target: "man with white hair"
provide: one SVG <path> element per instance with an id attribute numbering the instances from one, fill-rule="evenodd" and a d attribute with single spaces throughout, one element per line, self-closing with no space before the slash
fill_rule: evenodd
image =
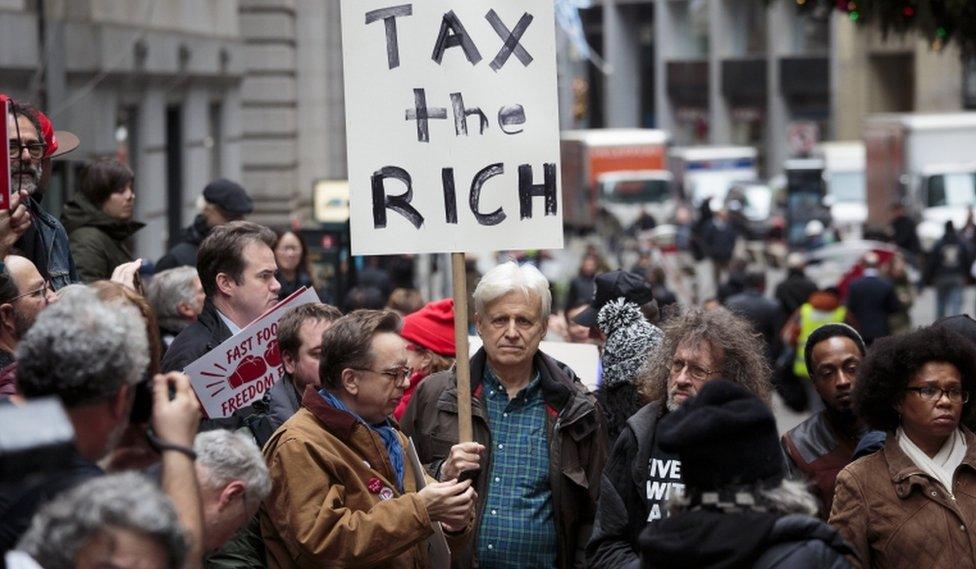
<path id="1" fill-rule="evenodd" d="M 248 520 L 256 514 L 258 507 L 271 490 L 267 467 L 257 445 L 246 435 L 225 430 L 214 430 L 197 434 L 193 447 L 197 454 L 196 471 L 200 485 L 206 533 L 205 550 L 212 551 L 219 549 Z"/>
<path id="2" fill-rule="evenodd" d="M 203 308 L 206 297 L 197 271 L 195 267 L 182 266 L 157 273 L 148 286 L 147 297 L 156 314 L 161 336 L 164 346 L 168 348 L 177 335 L 185 328 L 196 321 Z"/>
<path id="3" fill-rule="evenodd" d="M 456 376 L 453 370 L 434 374 L 419 385 L 402 419 L 403 430 L 413 437 L 421 460 L 440 480 L 450 480 L 481 463 L 487 465 L 477 477 L 478 501 L 477 538 L 453 558 L 455 567 L 574 567 L 581 563 L 593 519 L 600 476 L 606 456 L 606 438 L 603 414 L 598 412 L 595 401 L 568 367 L 539 351 L 539 343 L 545 335 L 552 301 L 548 281 L 535 267 L 508 262 L 486 273 L 474 291 L 476 327 L 484 345 L 470 360 L 474 442 L 457 444 L 458 432 Z"/>

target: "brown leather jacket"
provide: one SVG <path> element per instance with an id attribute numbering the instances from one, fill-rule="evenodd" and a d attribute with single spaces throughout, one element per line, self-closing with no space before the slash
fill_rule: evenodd
<path id="1" fill-rule="evenodd" d="M 384 445 L 379 436 L 348 413 L 340 411 L 327 404 L 312 388 L 307 388 L 302 401 L 302 408 L 276 431 L 263 450 L 272 482 L 272 492 L 260 507 L 259 516 L 270 568 L 372 567 L 387 568 L 421 568 L 429 566 L 426 540 L 432 533 L 431 522 L 423 501 L 416 493 L 416 482 L 407 461 L 404 476 L 404 493 L 397 492 L 394 472 Z M 470 534 L 469 530 L 461 536 L 449 537 L 449 546 L 460 546 Z M 381 495 L 391 491 L 393 498 L 382 500 Z M 405 449 L 408 441 L 400 435 Z"/>
<path id="2" fill-rule="evenodd" d="M 557 566 L 561 569 L 585 566 L 584 548 L 592 528 L 601 475 L 607 453 L 606 435 L 603 414 L 598 409 L 595 399 L 564 365 L 538 351 L 533 362 L 540 374 L 543 397 L 551 411 L 547 416 L 547 439 L 549 443 L 549 478 L 552 495 L 558 547 L 556 554 Z M 452 370 L 431 375 L 421 383 L 410 402 L 401 422 L 404 432 L 413 439 L 421 460 L 433 476 L 458 439 L 456 378 Z M 480 394 L 481 381 L 486 363 L 486 354 L 482 348 L 471 358 L 472 408 L 474 439 L 486 447 L 478 484 L 477 525 L 489 490 L 489 474 L 491 467 L 491 435 L 485 406 Z M 455 556 L 454 567 L 478 567 L 472 546 L 477 542 L 473 536 L 467 550 Z"/>
<path id="3" fill-rule="evenodd" d="M 896 569 L 959 569 L 976 567 L 976 438 L 971 431 L 963 429 L 968 452 L 955 474 L 953 496 L 949 495 L 941 485 L 923 473 L 899 447 L 894 437 L 890 434 L 883 450 L 857 460 L 842 470 L 837 478 L 830 524 L 836 527 L 858 555 L 851 560 L 854 567 Z"/>

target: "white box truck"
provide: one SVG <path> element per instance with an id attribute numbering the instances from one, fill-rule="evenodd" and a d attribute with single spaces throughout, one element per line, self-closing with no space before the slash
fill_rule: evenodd
<path id="1" fill-rule="evenodd" d="M 937 114 L 885 114 L 866 118 L 862 130 L 866 151 L 868 225 L 873 230 L 886 230 L 889 226 L 891 205 L 900 202 L 909 207 L 918 220 L 918 233 L 924 247 L 928 247 L 943 234 L 945 221 L 952 220 L 957 228 L 961 227 L 970 208 L 976 206 L 976 112 Z"/>

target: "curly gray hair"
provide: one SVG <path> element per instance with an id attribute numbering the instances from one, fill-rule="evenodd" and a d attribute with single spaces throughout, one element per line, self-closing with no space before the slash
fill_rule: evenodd
<path id="1" fill-rule="evenodd" d="M 219 489 L 236 480 L 245 483 L 245 501 L 249 504 L 257 504 L 264 500 L 270 492 L 271 486 L 268 470 L 260 450 L 253 440 L 244 434 L 219 429 L 201 433 L 196 436 L 194 443 L 194 449 L 198 455 L 197 464 L 204 468 L 205 474 L 199 482 L 210 488 Z"/>
<path id="2" fill-rule="evenodd" d="M 135 384 L 140 380 L 149 363 L 148 342 L 145 324 L 138 312 L 128 304 L 113 304 L 110 308 L 102 302 L 89 289 L 75 289 L 62 296 L 59 301 L 43 310 L 16 349 L 18 391 L 27 397 L 58 395 L 68 408 L 95 401 L 116 393 L 123 384 Z"/>
<path id="3" fill-rule="evenodd" d="M 765 351 L 761 339 L 754 331 L 749 322 L 725 309 L 707 310 L 700 308 L 690 308 L 674 316 L 663 325 L 664 339 L 660 346 L 653 351 L 639 381 L 639 385 L 649 401 L 665 401 L 671 365 L 679 344 L 687 342 L 693 345 L 706 344 L 724 353 L 721 369 L 721 377 L 743 386 L 768 404 L 771 393 L 771 370 L 764 356 Z"/>
<path id="4" fill-rule="evenodd" d="M 79 551 L 95 537 L 111 529 L 129 530 L 151 538 L 167 552 L 166 567 L 177 569 L 182 567 L 187 551 L 187 542 L 174 509 L 168 498 L 152 483 L 140 474 L 125 473 L 94 478 L 61 495 L 41 508 L 33 519 L 30 527 L 21 539 L 17 548 L 27 553 L 45 569 L 73 569 Z"/>
<path id="5" fill-rule="evenodd" d="M 147 298 L 155 311 L 159 326 L 168 330 L 179 331 L 190 324 L 179 312 L 179 304 L 191 305 L 195 299 L 194 281 L 198 279 L 198 274 L 195 267 L 177 267 L 160 272 L 154 276 L 147 289 Z"/>

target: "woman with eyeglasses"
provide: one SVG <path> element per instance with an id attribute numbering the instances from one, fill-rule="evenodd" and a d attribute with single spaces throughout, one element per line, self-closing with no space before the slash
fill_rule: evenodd
<path id="1" fill-rule="evenodd" d="M 877 341 L 861 365 L 853 395 L 855 409 L 869 426 L 889 433 L 882 450 L 851 463 L 838 474 L 830 521 L 858 554 L 854 566 L 868 568 L 948 568 L 975 567 L 976 557 L 976 436 L 962 424 L 973 412 L 972 392 L 976 389 L 976 347 L 965 338 L 946 328 L 931 327 Z"/>

